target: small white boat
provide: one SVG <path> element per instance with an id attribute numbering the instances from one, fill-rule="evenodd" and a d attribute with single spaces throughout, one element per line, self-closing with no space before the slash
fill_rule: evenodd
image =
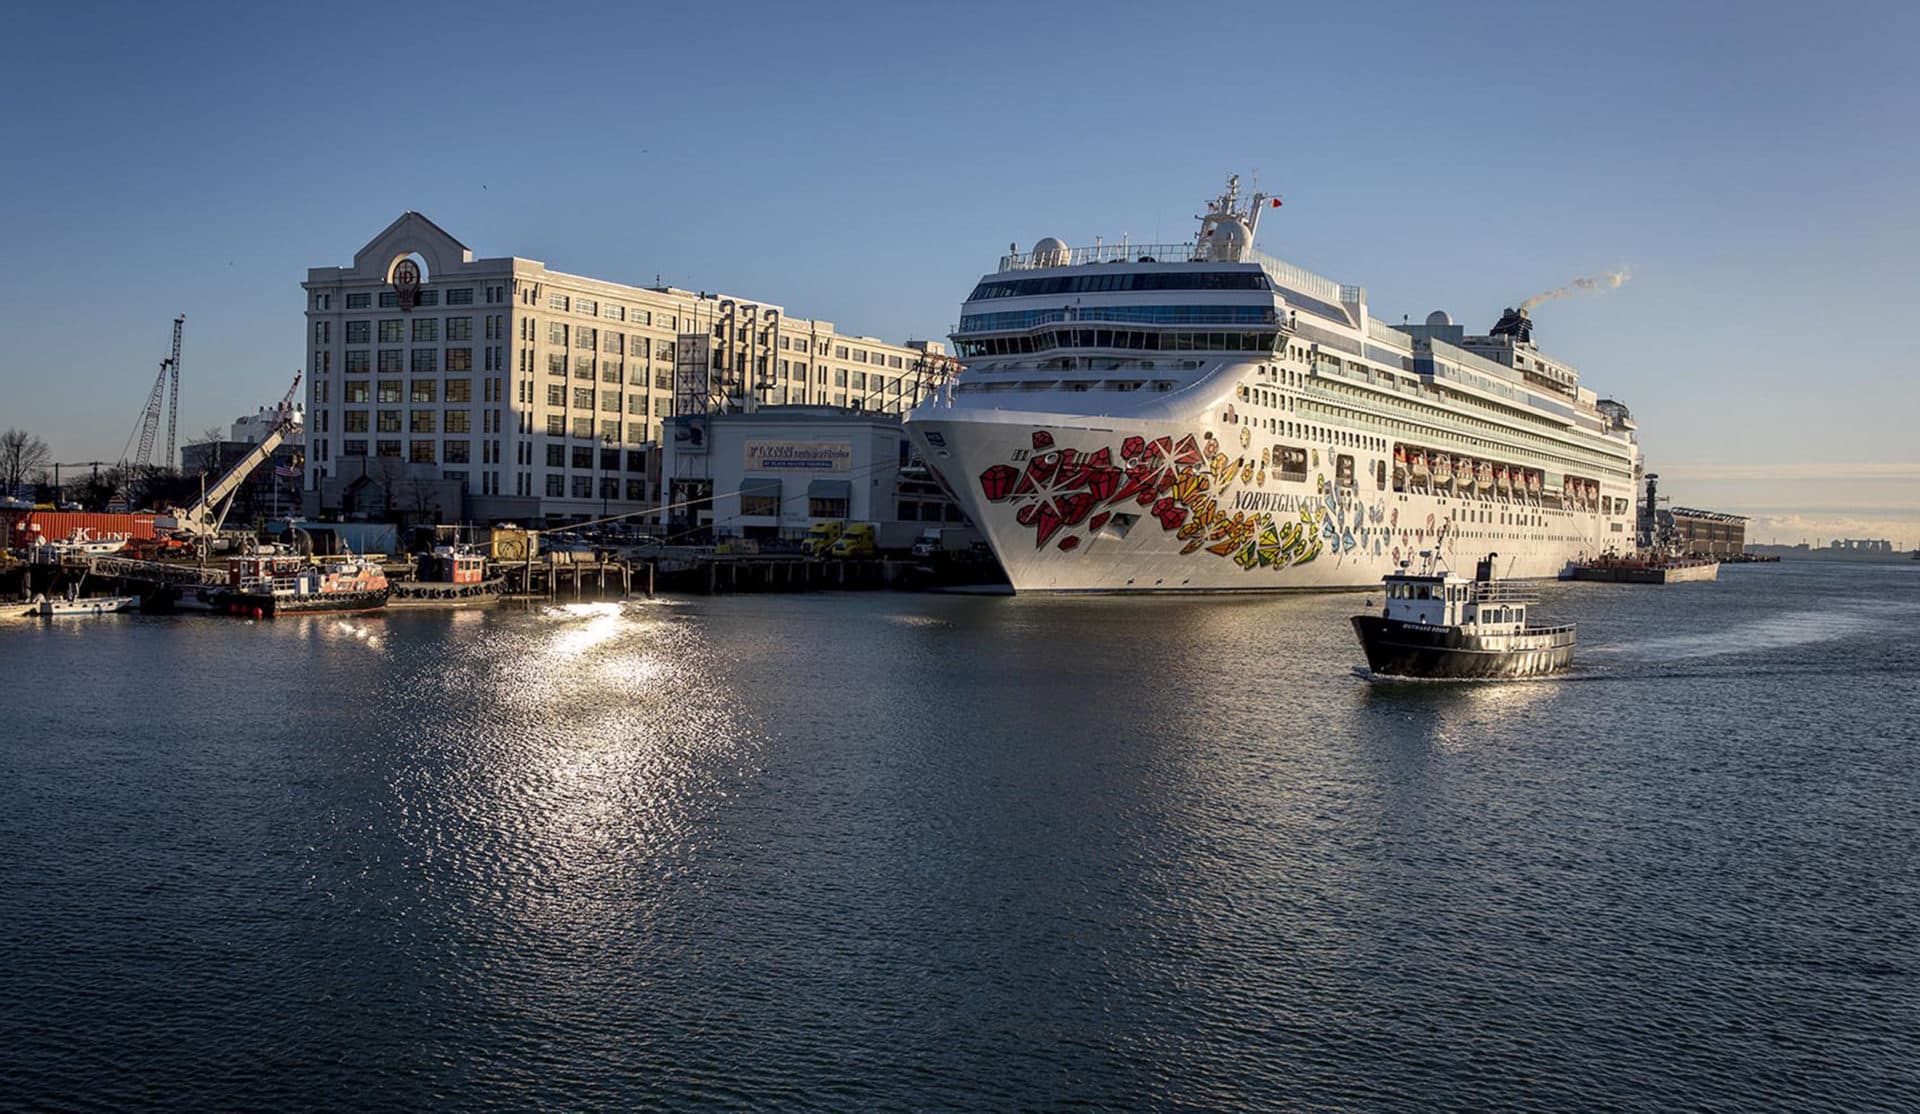
<path id="1" fill-rule="evenodd" d="M 95 616 L 130 610 L 138 604 L 138 597 L 127 596 L 80 597 L 76 595 L 60 598 L 38 597 L 28 614 L 46 617 L 77 616 Z"/>

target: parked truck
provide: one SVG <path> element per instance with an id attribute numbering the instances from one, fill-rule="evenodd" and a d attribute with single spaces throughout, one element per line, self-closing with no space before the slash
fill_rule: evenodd
<path id="1" fill-rule="evenodd" d="M 836 558 L 861 558 L 878 556 L 875 525 L 871 523 L 853 523 L 845 526 L 840 535 L 831 545 L 830 554 Z"/>
<path id="2" fill-rule="evenodd" d="M 810 525 L 802 544 L 803 551 L 806 555 L 814 557 L 826 557 L 844 530 L 845 524 L 839 520 L 821 520 Z"/>

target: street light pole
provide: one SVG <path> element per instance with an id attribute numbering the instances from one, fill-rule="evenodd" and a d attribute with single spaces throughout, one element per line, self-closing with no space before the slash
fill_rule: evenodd
<path id="1" fill-rule="evenodd" d="M 602 439 L 603 449 L 601 462 L 602 466 L 601 487 L 603 504 L 602 519 L 606 519 L 608 512 L 609 487 L 612 482 L 607 473 L 606 465 L 606 452 L 610 450 L 614 443 L 614 437 L 603 435 Z M 604 530 L 604 521 L 602 526 Z"/>

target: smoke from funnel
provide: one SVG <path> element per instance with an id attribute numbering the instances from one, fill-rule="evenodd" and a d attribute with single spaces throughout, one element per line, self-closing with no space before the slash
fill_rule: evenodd
<path id="1" fill-rule="evenodd" d="M 1596 277 L 1582 277 L 1574 279 L 1570 284 L 1550 291 L 1533 295 L 1520 304 L 1520 310 L 1528 310 L 1541 303 L 1587 291 L 1600 291 L 1616 289 L 1625 283 L 1630 277 L 1630 270 L 1623 268 L 1616 271 L 1610 271 Z"/>

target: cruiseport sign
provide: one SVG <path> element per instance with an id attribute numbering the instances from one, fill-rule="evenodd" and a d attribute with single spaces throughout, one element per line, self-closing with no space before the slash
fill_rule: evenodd
<path id="1" fill-rule="evenodd" d="M 852 458 L 852 442 L 846 441 L 747 440 L 744 445 L 744 465 L 747 470 L 797 470 L 843 472 L 850 470 Z"/>

